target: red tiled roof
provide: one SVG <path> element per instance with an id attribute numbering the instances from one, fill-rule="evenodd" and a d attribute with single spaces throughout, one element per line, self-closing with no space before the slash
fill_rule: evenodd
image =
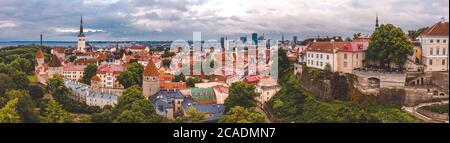
<path id="1" fill-rule="evenodd" d="M 44 58 L 44 55 L 41 48 L 39 48 L 36 54 L 36 58 Z"/>
<path id="2" fill-rule="evenodd" d="M 338 51 L 345 52 L 351 52 L 362 51 L 363 49 L 362 47 L 358 48 L 358 45 L 356 43 L 346 42 L 342 44 L 344 45 L 343 46 L 338 48 Z"/>
<path id="3" fill-rule="evenodd" d="M 52 55 L 52 58 L 48 65 L 50 66 L 48 67 L 61 67 L 64 65 L 62 65 L 60 60 L 59 59 L 56 55 Z"/>
<path id="4" fill-rule="evenodd" d="M 80 64 L 84 65 L 91 64 L 97 64 L 98 60 L 97 58 L 85 59 L 87 58 L 83 58 L 81 59 L 77 59 L 74 63 L 79 65 Z"/>
<path id="5" fill-rule="evenodd" d="M 229 92 L 229 88 L 224 86 L 219 85 L 212 87 L 219 92 L 221 93 L 228 94 Z"/>
<path id="6" fill-rule="evenodd" d="M 101 79 L 96 75 L 95 75 L 90 79 L 93 81 L 101 81 Z"/>
<path id="7" fill-rule="evenodd" d="M 54 47 L 53 50 L 58 53 L 64 53 L 64 51 L 65 49 L 61 47 Z"/>
<path id="8" fill-rule="evenodd" d="M 307 47 L 307 51 L 314 52 L 329 53 L 333 53 L 333 50 L 338 48 L 335 47 L 341 47 L 345 44 L 341 42 L 313 42 Z"/>
<path id="9" fill-rule="evenodd" d="M 175 89 L 182 90 L 188 89 L 188 88 L 185 82 L 160 82 L 160 88 L 163 90 L 171 90 Z"/>
<path id="10" fill-rule="evenodd" d="M 151 60 L 149 60 L 149 61 L 145 68 L 144 72 L 144 76 L 159 76 L 159 73 L 153 61 Z"/>
<path id="11" fill-rule="evenodd" d="M 249 83 L 253 83 L 257 82 L 261 79 L 259 75 L 254 75 L 256 76 L 248 76 L 244 78 L 244 82 Z"/>
<path id="12" fill-rule="evenodd" d="M 449 34 L 449 22 L 445 22 L 441 21 L 435 24 L 434 25 L 423 32 L 422 31 L 421 36 L 448 36 Z"/>
<path id="13" fill-rule="evenodd" d="M 86 66 L 87 65 L 78 65 L 70 64 L 66 64 L 64 67 L 64 71 L 84 71 L 84 70 Z"/>
<path id="14" fill-rule="evenodd" d="M 123 71 L 127 69 L 127 66 L 125 65 L 117 65 L 105 64 L 107 65 L 102 65 L 98 68 L 97 73 L 98 74 L 103 74 L 107 73 L 118 74 Z"/>
<path id="15" fill-rule="evenodd" d="M 106 53 L 100 53 L 97 58 L 100 60 L 104 61 L 105 60 L 108 58 L 108 54 Z"/>

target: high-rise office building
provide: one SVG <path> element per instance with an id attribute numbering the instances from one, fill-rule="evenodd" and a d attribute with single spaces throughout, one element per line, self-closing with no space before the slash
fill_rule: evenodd
<path id="1" fill-rule="evenodd" d="M 294 36 L 293 39 L 294 44 L 297 44 L 298 42 L 298 37 L 296 36 Z"/>
<path id="2" fill-rule="evenodd" d="M 256 33 L 252 33 L 252 39 L 255 44 L 259 43 L 258 42 L 258 34 Z"/>

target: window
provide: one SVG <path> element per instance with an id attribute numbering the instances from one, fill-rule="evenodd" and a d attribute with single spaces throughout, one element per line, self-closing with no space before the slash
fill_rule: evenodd
<path id="1" fill-rule="evenodd" d="M 438 43 L 440 43 L 440 40 L 435 41 Z"/>
<path id="2" fill-rule="evenodd" d="M 429 65 L 432 65 L 432 59 L 429 60 Z"/>
<path id="3" fill-rule="evenodd" d="M 323 55 L 321 53 L 320 55 L 320 59 L 323 59 Z"/>
<path id="4" fill-rule="evenodd" d="M 344 59 L 347 59 L 347 54 L 344 54 Z"/>
<path id="5" fill-rule="evenodd" d="M 322 67 L 323 66 L 323 62 L 320 62 L 320 66 Z"/>
<path id="6" fill-rule="evenodd" d="M 433 48 L 430 48 L 430 55 L 433 55 Z"/>
<path id="7" fill-rule="evenodd" d="M 327 60 L 329 60 L 329 55 L 326 56 Z"/>
<path id="8" fill-rule="evenodd" d="M 320 65 L 319 64 L 318 60 L 317 62 L 316 60 L 316 66 Z"/>
<path id="9" fill-rule="evenodd" d="M 319 54 L 316 54 L 316 58 L 319 58 Z"/>
<path id="10" fill-rule="evenodd" d="M 344 67 L 346 68 L 348 63 L 346 62 L 344 62 Z"/>
<path id="11" fill-rule="evenodd" d="M 433 40 L 430 40 L 430 43 L 433 43 Z"/>
<path id="12" fill-rule="evenodd" d="M 360 58 L 359 57 L 359 54 L 356 54 L 356 59 Z"/>
<path id="13" fill-rule="evenodd" d="M 446 55 L 446 48 L 443 48 L 443 55 Z"/>
<path id="14" fill-rule="evenodd" d="M 440 54 L 439 49 L 441 48 L 437 48 L 436 53 L 436 55 L 439 55 Z"/>
<path id="15" fill-rule="evenodd" d="M 446 43 L 446 40 L 444 38 L 443 43 Z"/>
<path id="16" fill-rule="evenodd" d="M 444 58 L 442 61 L 442 65 L 445 65 L 446 61 Z"/>

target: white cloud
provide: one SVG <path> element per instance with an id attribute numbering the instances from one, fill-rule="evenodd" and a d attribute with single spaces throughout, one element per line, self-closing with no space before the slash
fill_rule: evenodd
<path id="1" fill-rule="evenodd" d="M 391 23 L 405 30 L 416 29 L 434 24 L 442 17 L 448 18 L 449 6 L 449 0 L 323 0 L 89 0 L 55 1 L 51 0 L 29 1 L 22 0 L 12 1 L 0 1 L 0 19 L 13 21 L 0 21 L 0 28 L 9 27 L 22 27 L 16 28 L 1 29 L 0 35 L 13 35 L 17 37 L 8 36 L 11 38 L 34 37 L 40 33 L 49 33 L 49 39 L 52 36 L 56 38 L 73 39 L 70 35 L 63 33 L 78 33 L 79 15 L 84 14 L 86 27 L 95 27 L 95 29 L 84 29 L 90 32 L 103 34 L 91 34 L 100 39 L 117 39 L 143 39 L 162 40 L 189 39 L 194 31 L 199 31 L 211 38 L 216 39 L 221 36 L 235 37 L 247 35 L 254 32 L 262 33 L 279 39 L 283 33 L 286 38 L 296 34 L 300 37 L 331 36 L 350 36 L 357 31 L 367 35 L 373 30 L 375 23 L 375 13 L 379 14 L 381 23 Z M 66 11 L 75 7 L 76 9 Z"/>
<path id="2" fill-rule="evenodd" d="M 56 33 L 57 32 L 64 33 L 77 33 L 81 30 L 78 29 L 70 28 L 55 28 Z M 106 32 L 105 30 L 97 29 L 85 29 L 82 31 L 90 33 L 102 32 Z"/>
<path id="3" fill-rule="evenodd" d="M 12 21 L 0 20 L 0 28 L 9 28 L 18 27 L 20 24 L 17 22 Z"/>

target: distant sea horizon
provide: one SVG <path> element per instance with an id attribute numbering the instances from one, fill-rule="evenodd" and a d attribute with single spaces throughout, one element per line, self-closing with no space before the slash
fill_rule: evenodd
<path id="1" fill-rule="evenodd" d="M 143 45 L 148 46 L 159 45 L 157 46 L 164 45 L 171 45 L 169 44 L 173 41 L 89 41 L 88 43 L 93 46 L 99 48 L 103 48 L 114 47 L 118 45 L 120 46 L 129 45 Z M 77 41 L 43 41 L 43 45 L 45 46 L 56 47 L 62 47 L 73 48 L 77 46 Z M 8 47 L 10 46 L 31 45 L 40 45 L 40 41 L 0 41 L 0 48 Z"/>

